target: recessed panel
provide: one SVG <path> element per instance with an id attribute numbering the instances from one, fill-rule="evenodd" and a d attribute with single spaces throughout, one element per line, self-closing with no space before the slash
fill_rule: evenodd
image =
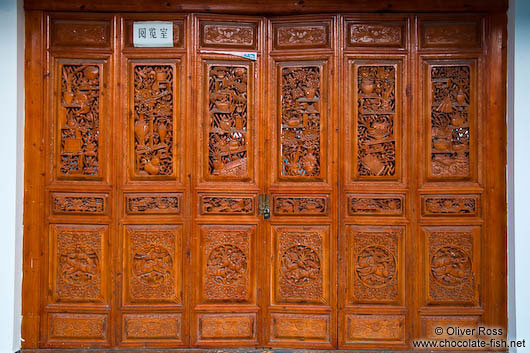
<path id="1" fill-rule="evenodd" d="M 271 313 L 271 342 L 277 341 L 318 342 L 329 343 L 330 339 L 330 315 L 306 314 Z"/>
<path id="2" fill-rule="evenodd" d="M 450 21 L 420 21 L 420 42 L 422 48 L 443 48 L 476 49 L 480 49 L 482 40 L 481 20 L 471 20 L 458 22 Z"/>
<path id="3" fill-rule="evenodd" d="M 200 27 L 200 46 L 207 48 L 223 48 L 246 49 L 257 49 L 257 23 L 231 22 L 201 21 L 199 25 Z"/>
<path id="4" fill-rule="evenodd" d="M 305 22 L 307 23 L 273 23 L 273 27 L 274 49 L 278 50 L 287 49 L 292 50 L 324 48 L 331 48 L 330 37 L 330 23 Z"/>
<path id="5" fill-rule="evenodd" d="M 109 323 L 108 316 L 104 314 L 60 313 L 48 313 L 48 343 L 71 342 L 107 343 L 108 339 L 108 333 Z"/>
<path id="6" fill-rule="evenodd" d="M 85 20 L 65 19 L 51 18 L 51 45 L 54 47 L 75 47 L 98 48 L 110 48 L 111 42 L 111 26 L 110 21 L 96 20 Z"/>
<path id="7" fill-rule="evenodd" d="M 404 203 L 405 195 L 396 195 L 374 194 L 370 195 L 362 194 L 349 194 L 347 198 L 348 215 L 353 216 L 403 216 L 405 207 Z"/>
<path id="8" fill-rule="evenodd" d="M 421 195 L 422 216 L 475 216 L 480 215 L 480 195 Z"/>
<path id="9" fill-rule="evenodd" d="M 108 194 L 72 193 L 55 192 L 51 194 L 51 201 L 52 213 L 56 215 L 108 215 Z"/>
<path id="10" fill-rule="evenodd" d="M 130 215 L 149 215 L 156 214 L 160 215 L 179 214 L 181 213 L 182 193 L 129 193 L 125 195 L 125 212 Z"/>
<path id="11" fill-rule="evenodd" d="M 162 341 L 182 341 L 182 314 L 178 313 L 171 314 L 163 313 L 151 313 L 143 314 L 123 314 L 123 342 Z"/>
<path id="12" fill-rule="evenodd" d="M 329 215 L 330 202 L 329 195 L 311 195 L 279 194 L 275 194 L 273 197 L 273 214 L 279 216 L 325 216 Z"/>
<path id="13" fill-rule="evenodd" d="M 235 341 L 234 343 L 242 341 L 256 340 L 256 315 L 251 313 L 248 314 L 200 314 L 198 317 L 199 337 L 199 344 L 203 341 L 217 341 L 221 342 L 225 341 Z"/>
<path id="14" fill-rule="evenodd" d="M 405 28 L 405 23 L 401 22 L 355 22 L 346 22 L 346 43 L 347 47 L 358 48 L 375 48 L 379 47 L 404 48 L 406 35 Z"/>
<path id="15" fill-rule="evenodd" d="M 381 342 L 395 343 L 404 342 L 405 338 L 405 316 L 401 315 L 363 315 L 347 314 L 345 318 L 346 322 L 346 343 L 361 343 L 372 342 L 383 343 Z"/>
<path id="16" fill-rule="evenodd" d="M 200 215 L 255 215 L 255 196 L 217 195 L 211 195 L 201 194 L 199 203 Z"/>

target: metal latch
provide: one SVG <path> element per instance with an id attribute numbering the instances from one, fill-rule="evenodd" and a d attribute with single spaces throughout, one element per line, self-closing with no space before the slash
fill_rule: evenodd
<path id="1" fill-rule="evenodd" d="M 269 219 L 270 217 L 270 195 L 266 194 L 260 194 L 258 198 L 258 204 L 259 202 L 258 209 L 258 215 L 263 215 L 264 219 Z"/>

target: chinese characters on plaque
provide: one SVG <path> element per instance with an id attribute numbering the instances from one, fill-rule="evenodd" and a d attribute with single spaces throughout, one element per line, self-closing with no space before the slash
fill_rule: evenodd
<path id="1" fill-rule="evenodd" d="M 142 22 L 133 22 L 133 42 L 135 47 L 173 47 L 173 22 L 157 21 L 142 21 Z"/>

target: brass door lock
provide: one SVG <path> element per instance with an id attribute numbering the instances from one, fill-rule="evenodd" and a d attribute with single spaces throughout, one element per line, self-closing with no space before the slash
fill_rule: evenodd
<path id="1" fill-rule="evenodd" d="M 258 209 L 258 215 L 262 215 L 265 219 L 269 219 L 270 217 L 270 195 L 266 194 L 260 194 L 258 198 L 258 204 L 259 202 Z"/>

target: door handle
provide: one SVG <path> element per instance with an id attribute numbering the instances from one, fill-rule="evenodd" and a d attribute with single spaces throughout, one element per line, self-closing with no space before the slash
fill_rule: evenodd
<path id="1" fill-rule="evenodd" d="M 259 196 L 258 215 L 262 215 L 265 219 L 269 219 L 270 217 L 270 195 L 266 194 L 260 194 Z"/>

